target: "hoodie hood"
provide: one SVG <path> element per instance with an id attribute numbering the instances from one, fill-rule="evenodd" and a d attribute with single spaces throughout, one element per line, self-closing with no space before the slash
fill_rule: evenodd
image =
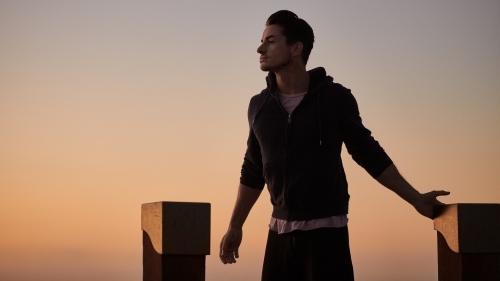
<path id="1" fill-rule="evenodd" d="M 309 86 L 308 89 L 308 93 L 315 92 L 324 86 L 328 83 L 333 81 L 333 78 L 331 76 L 327 76 L 324 67 L 318 67 L 308 71 L 310 78 Z M 269 72 L 266 78 L 267 88 L 269 92 L 273 95 L 277 92 L 276 76 L 273 72 Z"/>
<path id="2" fill-rule="evenodd" d="M 310 79 L 309 84 L 308 91 L 304 98 L 305 99 L 309 98 L 316 93 L 320 93 L 320 89 L 333 81 L 332 77 L 326 75 L 326 71 L 323 67 L 319 67 L 308 71 Z M 269 94 L 275 97 L 277 92 L 276 76 L 273 72 L 269 72 L 266 78 L 268 93 L 266 100 L 269 96 Z M 321 121 L 321 107 L 319 94 L 316 95 L 318 120 L 320 129 L 318 138 L 320 146 L 322 145 L 323 133 Z"/>

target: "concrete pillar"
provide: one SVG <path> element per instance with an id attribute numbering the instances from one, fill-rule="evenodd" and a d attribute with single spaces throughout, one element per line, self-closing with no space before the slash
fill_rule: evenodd
<path id="1" fill-rule="evenodd" d="M 452 204 L 438 207 L 435 208 L 436 216 L 434 220 L 434 229 L 437 230 L 438 262 L 438 281 L 500 281 L 500 204 Z"/>
<path id="2" fill-rule="evenodd" d="M 156 202 L 141 205 L 141 227 L 143 231 L 143 281 L 183 281 L 187 280 L 194 281 L 205 281 L 205 256 L 210 254 L 210 203 L 171 202 Z"/>

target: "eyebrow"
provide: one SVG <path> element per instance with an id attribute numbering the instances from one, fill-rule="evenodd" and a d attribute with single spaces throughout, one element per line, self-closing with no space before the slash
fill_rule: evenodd
<path id="1" fill-rule="evenodd" d="M 263 42 L 265 40 L 268 40 L 272 38 L 273 37 L 275 37 L 275 35 L 270 35 L 264 38 L 264 40 L 262 40 L 261 38 L 261 42 Z"/>

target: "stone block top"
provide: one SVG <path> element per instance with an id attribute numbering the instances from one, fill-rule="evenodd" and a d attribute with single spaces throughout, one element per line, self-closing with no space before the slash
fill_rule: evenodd
<path id="1" fill-rule="evenodd" d="M 158 202 L 142 204 L 141 209 L 141 227 L 149 236 L 152 242 L 154 248 L 159 254 L 180 255 L 210 255 L 210 203 L 176 202 L 164 202 Z"/>
<path id="2" fill-rule="evenodd" d="M 437 216 L 434 220 L 434 229 L 440 232 L 444 237 L 450 249 L 457 253 L 500 253 L 500 204 L 483 204 L 461 203 L 459 204 L 453 204 L 436 207 Z"/>

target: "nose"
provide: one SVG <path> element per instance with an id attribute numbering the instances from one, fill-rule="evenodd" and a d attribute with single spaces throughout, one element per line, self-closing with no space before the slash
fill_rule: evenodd
<path id="1" fill-rule="evenodd" d="M 257 51 L 259 54 L 263 54 L 264 52 L 264 43 L 262 43 L 257 49 Z"/>

